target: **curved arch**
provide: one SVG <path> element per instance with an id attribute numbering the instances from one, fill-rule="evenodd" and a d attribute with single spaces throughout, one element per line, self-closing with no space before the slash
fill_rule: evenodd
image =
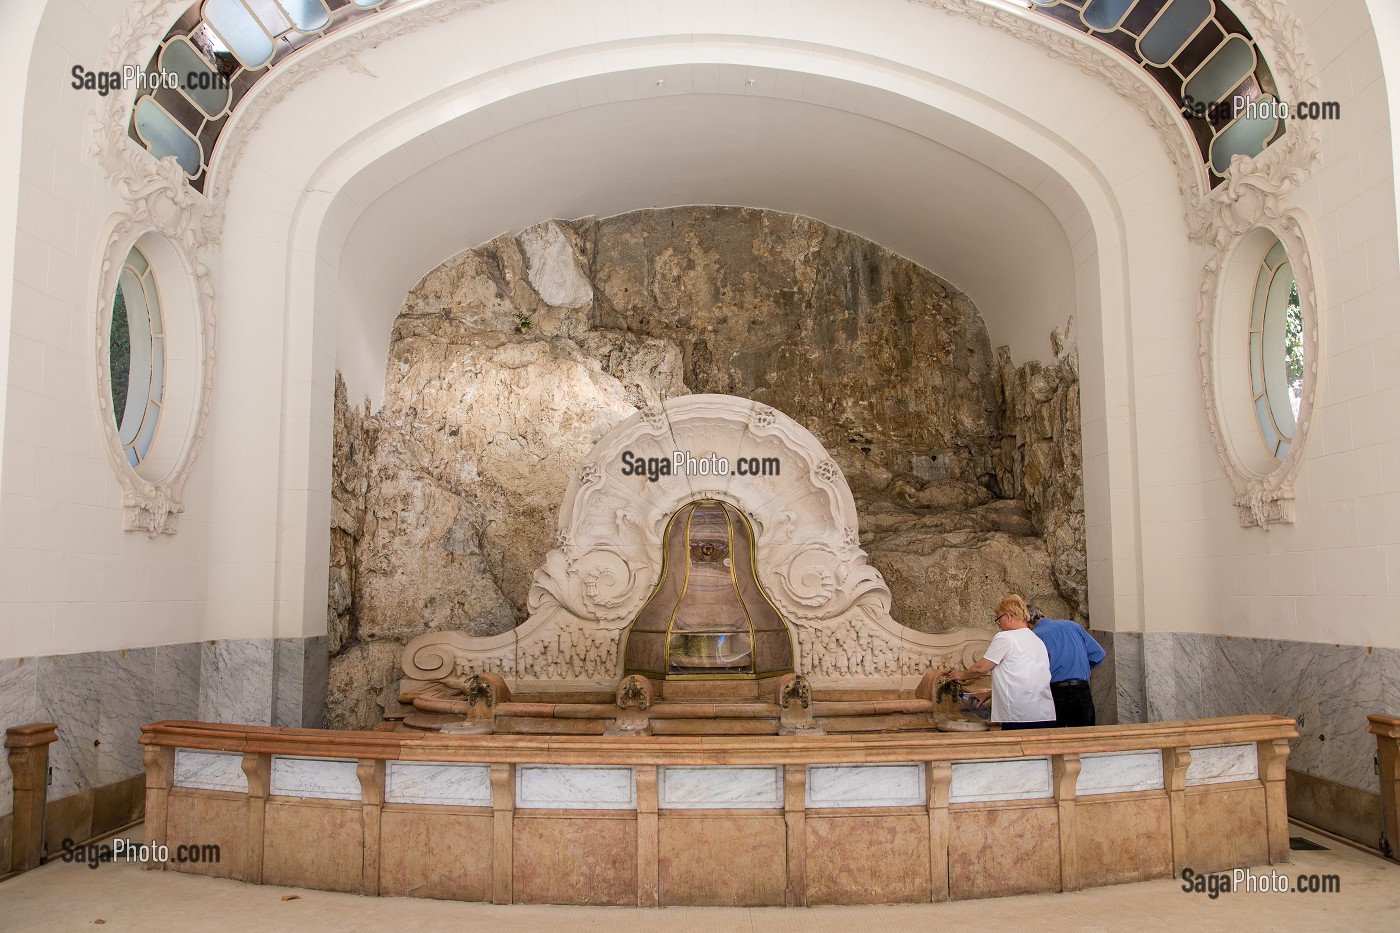
<path id="1" fill-rule="evenodd" d="M 326 102 L 346 93 L 345 84 L 324 73 L 285 98 L 249 139 L 233 183 L 240 196 L 226 203 L 224 263 L 256 274 L 225 279 L 223 298 L 263 325 L 283 328 L 285 353 L 280 370 L 296 408 L 285 413 L 280 432 L 288 439 L 277 482 L 305 514 L 306 537 L 279 558 L 279 577 L 292 573 L 300 582 L 279 582 L 279 592 L 297 595 L 284 605 L 286 618 L 311 619 L 321 615 L 325 598 L 318 572 L 330 506 L 323 496 L 298 491 L 318 488 L 320 463 L 295 440 L 307 424 L 322 424 L 327 448 L 340 294 L 336 270 L 346 263 L 338 248 L 375 192 L 356 177 L 370 165 L 413 171 L 436 146 L 470 144 L 448 126 L 454 118 L 500 100 L 506 106 L 532 89 L 557 87 L 570 75 L 614 75 L 620 59 L 694 72 L 710 61 L 725 69 L 748 69 L 763 81 L 789 70 L 834 91 L 844 80 L 894 97 L 860 102 L 887 122 L 904 119 L 970 144 L 968 127 L 982 127 L 984 140 L 1001 141 L 983 154 L 1006 175 L 1024 178 L 1059 220 L 1072 249 L 1082 362 L 1088 373 L 1084 403 L 1086 436 L 1096 437 L 1096 450 L 1086 458 L 1086 513 L 1091 529 L 1090 579 L 1099 619 L 1133 626 L 1140 610 L 1140 564 L 1136 556 L 1134 504 L 1122 503 L 1116 512 L 1108 490 L 1136 483 L 1132 419 L 1108 415 L 1124 393 L 1132 394 L 1133 344 L 1128 309 L 1136 290 L 1148 309 L 1181 301 L 1182 283 L 1128 279 L 1129 263 L 1150 264 L 1155 270 L 1189 268 L 1189 250 L 1175 171 L 1161 149 L 1156 130 L 1112 89 L 1070 64 L 1049 59 L 1043 63 L 1083 106 L 1047 115 L 1053 126 L 1033 124 L 1022 115 L 1036 110 L 1034 90 L 1018 83 L 972 91 L 982 58 L 938 59 L 938 50 L 920 50 L 913 64 L 825 47 L 803 48 L 735 37 L 695 46 L 662 39 L 585 46 L 551 60 L 548 71 L 532 61 L 494 69 L 478 80 L 453 85 L 418 104 L 379 100 L 356 111 L 362 122 L 344 126 L 327 120 Z M 429 60 L 413 32 L 356 58 L 357 68 L 409 71 Z M 1017 40 L 953 18 L 946 42 L 1001 56 L 1018 54 Z M 1106 120 L 1125 131 L 1110 144 L 1089 130 Z M 288 224 L 288 249 L 268 232 Z M 512 113 L 513 124 L 528 124 L 537 111 Z M 1118 537 L 1117 561 L 1099 549 Z M 433 42 L 455 41 L 443 28 L 432 32 Z M 1129 239 L 1155 244 L 1150 258 Z M 289 199 L 297 205 L 288 219 L 283 209 Z"/>

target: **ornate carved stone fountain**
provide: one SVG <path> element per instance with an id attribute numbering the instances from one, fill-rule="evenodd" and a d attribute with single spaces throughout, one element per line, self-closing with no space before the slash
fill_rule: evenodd
<path id="1" fill-rule="evenodd" d="M 435 728 L 446 718 L 481 707 L 503 726 L 529 731 L 642 731 L 638 715 L 629 727 L 611 723 L 626 711 L 646 712 L 653 729 L 661 717 L 692 721 L 706 718 L 695 701 L 724 701 L 731 719 L 752 724 L 723 732 L 819 729 L 813 714 L 911 716 L 931 727 L 932 698 L 911 695 L 929 669 L 971 663 L 990 640 L 987 631 L 968 628 L 931 636 L 905 627 L 892 619 L 889 590 L 860 547 L 855 503 L 841 471 L 815 437 L 791 419 L 764 404 L 729 396 L 692 394 L 640 411 L 600 439 L 571 482 L 561 507 L 556 545 L 534 577 L 527 621 L 512 632 L 487 638 L 439 631 L 416 638 L 405 648 L 403 695 L 417 711 L 403 717 L 409 726 Z M 476 675 L 489 675 L 504 693 L 486 704 Z M 661 702 L 639 697 L 637 682 L 645 683 Z"/>

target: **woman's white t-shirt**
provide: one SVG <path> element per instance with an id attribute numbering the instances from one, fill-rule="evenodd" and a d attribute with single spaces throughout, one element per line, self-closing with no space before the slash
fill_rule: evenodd
<path id="1" fill-rule="evenodd" d="M 1047 652 L 1043 642 L 1028 627 L 997 632 L 984 655 L 996 664 L 992 671 L 992 704 L 991 721 L 996 722 L 1036 722 L 1053 721 L 1056 716 L 1050 685 L 1050 666 Z"/>

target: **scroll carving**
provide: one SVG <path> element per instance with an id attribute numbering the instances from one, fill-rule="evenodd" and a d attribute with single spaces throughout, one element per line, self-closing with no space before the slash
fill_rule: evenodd
<path id="1" fill-rule="evenodd" d="M 758 579 L 793 629 L 799 672 L 817 688 L 836 683 L 863 683 L 872 687 L 913 686 L 927 668 L 953 660 L 970 662 L 967 652 L 985 647 L 989 635 L 978 629 L 930 636 L 904 628 L 889 617 L 891 594 L 860 546 L 855 505 L 843 475 L 813 435 L 781 413 L 747 400 L 719 395 L 692 395 L 666 401 L 661 415 L 665 433 L 657 438 L 647 413 L 638 412 L 599 441 L 566 492 L 560 511 L 557 546 L 537 571 L 528 597 L 529 619 L 514 632 L 482 639 L 454 633 L 429 633 L 409 643 L 404 654 L 404 673 L 417 680 L 441 680 L 449 670 L 494 671 L 513 683 L 541 690 L 618 685 L 624 632 L 661 577 L 661 545 L 667 521 L 682 505 L 706 495 L 737 506 L 755 527 Z M 663 476 L 654 482 L 620 473 L 621 452 L 668 456 L 673 449 L 715 453 L 733 462 L 739 455 L 774 457 L 783 465 L 778 476 L 710 475 L 702 485 L 685 476 Z"/>

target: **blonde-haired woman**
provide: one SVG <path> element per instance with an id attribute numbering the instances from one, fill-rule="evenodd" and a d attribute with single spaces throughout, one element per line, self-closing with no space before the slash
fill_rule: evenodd
<path id="1" fill-rule="evenodd" d="M 948 677 L 958 681 L 992 672 L 992 704 L 991 721 L 1001 724 L 1002 729 L 1044 728 L 1055 726 L 1056 713 L 1050 686 L 1050 663 L 1044 644 L 1029 627 L 1029 612 L 1021 596 L 1012 594 L 1001 599 L 995 608 L 997 625 L 1000 630 L 992 639 L 982 659 L 967 669 L 950 671 Z"/>

